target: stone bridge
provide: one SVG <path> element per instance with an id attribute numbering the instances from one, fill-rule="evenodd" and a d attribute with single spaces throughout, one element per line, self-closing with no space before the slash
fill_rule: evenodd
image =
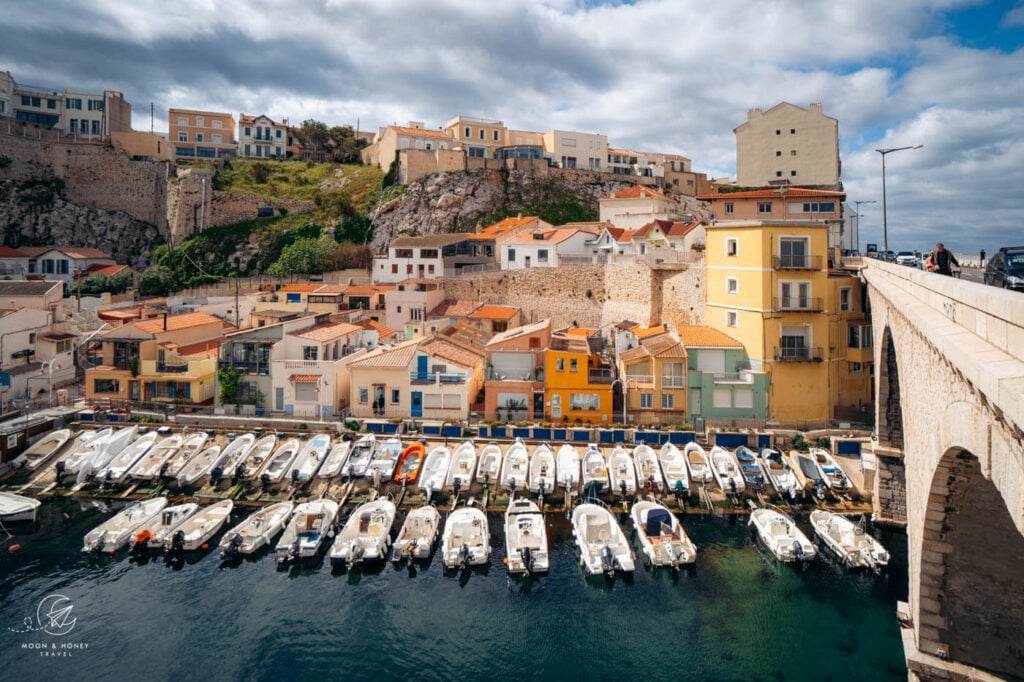
<path id="1" fill-rule="evenodd" d="M 909 554 L 909 606 L 903 638 L 912 679 L 1024 679 L 1024 367 L 1024 295 L 866 258 L 861 273 L 866 283 L 873 324 L 877 454 L 876 516 L 907 525 Z"/>

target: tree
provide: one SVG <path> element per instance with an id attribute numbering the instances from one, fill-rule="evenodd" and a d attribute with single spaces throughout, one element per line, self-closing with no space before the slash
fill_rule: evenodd
<path id="1" fill-rule="evenodd" d="M 122 294 L 132 285 L 132 274 L 130 270 L 126 268 L 111 276 L 98 273 L 89 276 L 82 279 L 80 285 L 80 290 L 83 295 L 98 295 L 103 293 Z"/>
<path id="2" fill-rule="evenodd" d="M 306 144 L 314 147 L 314 149 L 323 147 L 330 138 L 328 127 L 323 123 L 314 119 L 306 119 L 296 131 L 296 136 Z"/>
<path id="3" fill-rule="evenodd" d="M 138 275 L 138 285 L 139 293 L 145 295 L 155 295 L 160 296 L 168 294 L 173 290 L 175 282 L 174 272 L 169 268 L 158 265 L 152 265 Z"/>
<path id="4" fill-rule="evenodd" d="M 337 248 L 337 244 L 329 234 L 324 234 L 319 239 L 301 238 L 282 249 L 279 259 L 266 270 L 269 275 L 279 277 L 295 274 L 319 274 L 330 268 L 333 263 L 333 252 Z"/>
<path id="5" fill-rule="evenodd" d="M 339 244 L 349 242 L 356 244 L 366 244 L 373 240 L 373 226 L 369 216 L 349 216 L 338 222 L 334 231 L 334 238 Z"/>

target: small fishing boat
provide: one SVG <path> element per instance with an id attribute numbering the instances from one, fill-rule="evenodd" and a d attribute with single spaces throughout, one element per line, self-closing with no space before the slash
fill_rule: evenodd
<path id="1" fill-rule="evenodd" d="M 852 484 L 842 468 L 829 451 L 822 448 L 810 448 L 810 455 L 825 482 L 826 486 L 834 491 L 843 492 L 851 488 Z"/>
<path id="2" fill-rule="evenodd" d="M 810 512 L 810 521 L 816 534 L 822 541 L 840 560 L 846 568 L 868 568 L 874 570 L 887 566 L 890 556 L 888 552 L 877 539 L 865 532 L 863 528 L 846 517 L 826 510 L 816 509 Z"/>
<path id="3" fill-rule="evenodd" d="M 790 455 L 795 456 L 798 467 L 805 480 L 805 487 L 810 486 L 813 490 L 816 497 L 821 500 L 825 499 L 826 493 L 829 488 L 829 483 L 810 454 L 806 453 L 795 452 Z"/>
<path id="4" fill-rule="evenodd" d="M 716 445 L 711 450 L 710 457 L 712 471 L 716 481 L 723 492 L 736 495 L 744 491 L 745 487 L 744 479 L 735 460 L 730 452 L 724 448 Z"/>
<path id="5" fill-rule="evenodd" d="M 164 438 L 157 442 L 130 468 L 126 474 L 128 478 L 139 480 L 148 480 L 158 477 L 161 468 L 170 457 L 181 448 L 183 441 L 183 436 L 175 434 Z"/>
<path id="6" fill-rule="evenodd" d="M 565 443 L 559 449 L 556 456 L 556 484 L 562 486 L 569 492 L 575 494 L 579 487 L 581 479 L 581 460 L 578 451 L 573 445 Z"/>
<path id="7" fill-rule="evenodd" d="M 331 446 L 332 440 L 330 434 L 318 434 L 310 439 L 291 463 L 289 475 L 294 482 L 305 482 L 312 479 L 323 462 Z"/>
<path id="8" fill-rule="evenodd" d="M 239 473 L 236 469 L 242 464 L 255 443 L 256 437 L 254 433 L 247 433 L 235 438 L 222 449 L 222 461 L 217 463 L 210 471 L 211 477 L 218 479 L 222 476 L 235 476 Z"/>
<path id="9" fill-rule="evenodd" d="M 659 503 L 643 500 L 633 504 L 631 514 L 644 555 L 651 566 L 669 566 L 677 570 L 681 564 L 693 564 L 696 559 L 696 547 L 688 537 L 677 518 L 665 507 Z"/>
<path id="10" fill-rule="evenodd" d="M 442 556 L 444 567 L 451 569 L 464 569 L 469 566 L 487 564 L 490 551 L 490 539 L 487 519 L 485 514 L 481 509 L 467 506 L 458 509 L 450 513 L 445 524 L 442 539 Z"/>
<path id="11" fill-rule="evenodd" d="M 238 479 L 251 480 L 257 477 L 273 453 L 277 443 L 277 437 L 272 433 L 259 438 L 255 442 L 242 461 L 237 465 L 235 474 Z"/>
<path id="12" fill-rule="evenodd" d="M 764 471 L 758 458 L 752 450 L 745 446 L 740 445 L 734 452 L 734 456 L 739 466 L 740 472 L 743 477 L 746 487 L 752 490 L 761 491 L 765 489 L 766 480 Z"/>
<path id="13" fill-rule="evenodd" d="M 598 504 L 587 503 L 576 506 L 572 514 L 573 535 L 580 553 L 580 561 L 589 575 L 599 575 L 603 573 L 610 578 L 614 576 L 616 570 L 629 573 L 635 569 L 635 557 L 620 526 L 610 511 Z"/>
<path id="14" fill-rule="evenodd" d="M 279 563 L 313 557 L 318 553 L 326 537 L 331 533 L 338 511 L 338 504 L 330 499 L 319 499 L 298 505 L 276 546 L 275 550 Z"/>
<path id="15" fill-rule="evenodd" d="M 439 446 L 431 450 L 426 457 L 418 481 L 418 488 L 429 498 L 433 492 L 442 490 L 451 460 L 451 452 L 447 447 Z"/>
<path id="16" fill-rule="evenodd" d="M 342 467 L 341 472 L 342 476 L 351 478 L 363 476 L 376 448 L 376 437 L 372 432 L 363 436 L 353 443 L 348 458 Z"/>
<path id="17" fill-rule="evenodd" d="M 525 445 L 521 439 L 517 438 L 509 447 L 506 452 L 502 465 L 501 474 L 501 486 L 513 490 L 526 486 L 529 468 L 529 454 Z"/>
<path id="18" fill-rule="evenodd" d="M 800 483 L 779 450 L 764 447 L 759 454 L 762 466 L 769 481 L 779 495 L 785 497 L 789 497 L 791 501 L 796 501 L 802 490 Z"/>
<path id="19" fill-rule="evenodd" d="M 556 478 L 556 462 L 550 446 L 545 442 L 535 448 L 530 459 L 528 482 L 529 491 L 534 494 L 542 494 L 554 491 Z"/>
<path id="20" fill-rule="evenodd" d="M 220 544 L 222 560 L 242 555 L 252 554 L 270 543 L 273 539 L 284 527 L 294 508 L 294 502 L 284 501 L 260 509 L 231 529 L 226 533 Z"/>
<path id="21" fill-rule="evenodd" d="M 33 498 L 6 492 L 0 492 L 0 524 L 15 523 L 31 523 L 35 522 L 41 502 Z"/>
<path id="22" fill-rule="evenodd" d="M 636 470 L 638 485 L 648 489 L 652 488 L 660 492 L 664 489 L 664 481 L 657 455 L 652 448 L 642 442 L 633 449 L 633 458 Z"/>
<path id="23" fill-rule="evenodd" d="M 544 516 L 536 504 L 527 498 L 512 498 L 509 503 L 505 516 L 506 558 L 508 573 L 513 574 L 523 573 L 527 574 L 542 573 L 549 571 L 549 556 L 547 535 Z"/>
<path id="24" fill-rule="evenodd" d="M 35 470 L 39 468 L 64 447 L 71 437 L 71 429 L 59 429 L 48 434 L 33 444 L 25 451 L 12 461 L 12 466 L 17 469 Z"/>
<path id="25" fill-rule="evenodd" d="M 158 469 L 156 474 L 149 475 L 148 478 L 163 477 L 176 479 L 182 468 L 194 457 L 206 447 L 209 436 L 206 432 L 198 432 L 189 435 L 182 440 L 181 447 L 168 458 Z M 132 476 L 136 478 L 147 478 L 146 476 Z"/>
<path id="26" fill-rule="evenodd" d="M 268 484 L 279 483 L 291 469 L 291 465 L 301 447 L 301 443 L 298 439 L 292 438 L 279 445 L 264 467 L 259 477 Z"/>
<path id="27" fill-rule="evenodd" d="M 195 455 L 182 467 L 176 478 L 178 486 L 182 487 L 193 484 L 209 473 L 214 466 L 224 461 L 220 445 L 213 445 L 206 448 Z"/>
<path id="28" fill-rule="evenodd" d="M 335 443 L 331 448 L 317 474 L 320 479 L 328 479 L 339 475 L 343 466 L 349 455 L 352 443 L 352 440 L 342 440 Z"/>
<path id="29" fill-rule="evenodd" d="M 77 483 L 80 485 L 106 465 L 138 436 L 138 426 L 119 428 L 94 449 L 91 455 L 80 461 L 77 470 L 72 472 L 77 474 Z"/>
<path id="30" fill-rule="evenodd" d="M 108 427 L 104 429 L 90 432 L 83 432 L 76 443 L 74 449 L 55 463 L 57 470 L 72 474 L 77 472 L 83 462 L 88 459 L 99 450 L 104 447 L 106 443 L 114 433 L 113 429 Z"/>
<path id="31" fill-rule="evenodd" d="M 472 483 L 477 463 L 476 446 L 472 440 L 467 440 L 458 446 L 453 452 L 446 480 L 446 488 L 453 491 L 467 490 Z"/>
<path id="32" fill-rule="evenodd" d="M 711 481 L 713 477 L 707 453 L 704 448 L 695 442 L 691 442 L 684 445 L 683 455 L 688 467 L 691 481 L 697 484 L 706 484 Z"/>
<path id="33" fill-rule="evenodd" d="M 774 509 L 760 508 L 752 511 L 749 522 L 755 529 L 760 540 L 778 560 L 785 562 L 801 561 L 806 562 L 813 560 L 816 555 L 816 548 L 788 515 Z"/>
<path id="34" fill-rule="evenodd" d="M 121 481 L 138 460 L 147 453 L 156 441 L 158 434 L 154 431 L 150 431 L 137 438 L 112 459 L 105 467 L 96 472 L 96 479 L 108 482 L 117 482 Z"/>
<path id="35" fill-rule="evenodd" d="M 179 524 L 164 541 L 164 550 L 175 551 L 192 551 L 203 549 L 205 544 L 221 529 L 228 519 L 233 509 L 233 500 L 225 499 L 203 508 Z"/>
<path id="36" fill-rule="evenodd" d="M 168 505 L 161 512 L 139 528 L 133 535 L 132 552 L 139 552 L 149 549 L 162 550 L 174 529 L 182 522 L 197 512 L 199 508 L 198 503 L 185 503 L 176 505 Z"/>
<path id="37" fill-rule="evenodd" d="M 679 496 L 687 496 L 689 489 L 689 475 L 684 456 L 677 446 L 671 442 L 666 442 L 659 451 L 659 458 L 669 491 Z"/>
<path id="38" fill-rule="evenodd" d="M 374 472 L 379 471 L 380 481 L 388 481 L 393 475 L 398 461 L 403 451 L 401 441 L 398 437 L 392 436 L 383 439 L 379 444 L 370 462 L 367 466 L 366 476 L 373 478 Z"/>
<path id="39" fill-rule="evenodd" d="M 425 447 L 423 441 L 415 441 L 404 449 L 397 465 L 393 480 L 400 483 L 403 482 L 407 485 L 415 484 L 417 480 L 424 461 Z"/>
<path id="40" fill-rule="evenodd" d="M 440 515 L 436 508 L 431 505 L 424 505 L 409 512 L 393 544 L 392 555 L 393 561 L 398 562 L 405 558 L 412 560 L 419 559 L 428 559 L 438 535 L 441 522 Z"/>
<path id="41" fill-rule="evenodd" d="M 502 461 L 502 452 L 501 448 L 497 443 L 491 442 L 482 449 L 479 455 L 476 476 L 477 483 L 488 485 L 499 480 Z"/>
<path id="42" fill-rule="evenodd" d="M 608 466 L 604 455 L 596 444 L 590 443 L 582 461 L 582 479 L 584 494 L 589 490 L 596 488 L 596 494 L 606 492 L 609 488 Z"/>
<path id="43" fill-rule="evenodd" d="M 158 497 L 144 500 L 131 504 L 86 534 L 84 538 L 83 552 L 94 552 L 114 553 L 128 543 L 134 534 L 138 530 L 159 514 L 167 505 L 167 497 Z"/>
<path id="44" fill-rule="evenodd" d="M 615 447 L 609 457 L 608 464 L 608 471 L 610 490 L 623 496 L 635 494 L 637 489 L 636 471 L 631 457 L 628 451 L 620 444 Z"/>
<path id="45" fill-rule="evenodd" d="M 388 499 L 376 499 L 360 506 L 353 511 L 342 530 L 335 538 L 329 554 L 332 565 L 350 567 L 365 561 L 381 561 L 387 558 L 390 542 L 390 533 L 396 513 L 395 504 Z"/>

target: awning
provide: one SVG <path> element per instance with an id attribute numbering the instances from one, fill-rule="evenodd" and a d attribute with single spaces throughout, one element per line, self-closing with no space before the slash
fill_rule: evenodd
<path id="1" fill-rule="evenodd" d="M 289 377 L 289 381 L 297 383 L 316 383 L 321 379 L 321 375 L 312 375 L 294 374 Z"/>

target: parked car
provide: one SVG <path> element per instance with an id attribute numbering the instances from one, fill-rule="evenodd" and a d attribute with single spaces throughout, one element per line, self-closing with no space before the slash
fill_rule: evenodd
<path id="1" fill-rule="evenodd" d="M 1015 247 L 1003 247 L 990 258 L 984 274 L 984 283 L 1018 291 L 1024 291 L 1024 245 Z"/>
<path id="2" fill-rule="evenodd" d="M 913 267 L 917 267 L 918 263 L 918 259 L 915 253 L 911 251 L 899 251 L 896 256 L 895 263 L 901 265 L 907 265 Z"/>

